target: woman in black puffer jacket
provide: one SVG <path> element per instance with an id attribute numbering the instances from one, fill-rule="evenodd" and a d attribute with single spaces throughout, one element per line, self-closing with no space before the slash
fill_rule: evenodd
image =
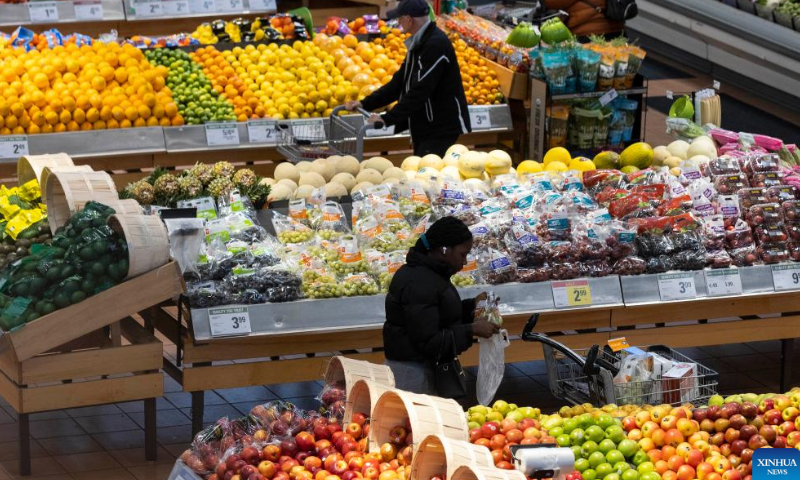
<path id="1" fill-rule="evenodd" d="M 464 223 L 453 217 L 444 217 L 434 223 L 409 251 L 405 265 L 398 270 L 392 279 L 386 299 L 386 321 L 383 328 L 383 334 L 386 363 L 393 371 L 397 388 L 423 394 L 437 394 L 434 379 L 434 365 L 437 360 L 447 360 L 454 350 L 459 354 L 468 349 L 473 343 L 473 337 L 490 338 L 499 328 L 494 324 L 484 320 L 473 321 L 476 302 L 486 298 L 483 292 L 474 299 L 462 300 L 457 290 L 450 281 L 450 277 L 462 269 L 472 248 L 472 234 Z"/>

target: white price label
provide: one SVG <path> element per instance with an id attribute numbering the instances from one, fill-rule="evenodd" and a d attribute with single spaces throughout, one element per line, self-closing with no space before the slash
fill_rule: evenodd
<path id="1" fill-rule="evenodd" d="M 245 335 L 251 333 L 251 327 L 248 307 L 222 307 L 218 308 L 211 308 L 208 310 L 209 320 L 212 337 L 238 335 Z"/>
<path id="2" fill-rule="evenodd" d="M 720 82 L 716 80 L 714 80 L 712 85 L 714 90 L 720 90 L 721 86 Z"/>
<path id="3" fill-rule="evenodd" d="M 491 120 L 488 108 L 484 107 L 470 107 L 469 110 L 470 119 L 472 130 L 484 130 L 492 128 Z"/>
<path id="4" fill-rule="evenodd" d="M 674 94 L 673 91 L 669 90 L 666 90 L 665 95 L 667 99 L 672 99 L 674 98 Z"/>
<path id="5" fill-rule="evenodd" d="M 268 120 L 256 120 L 254 121 L 248 121 L 247 125 L 249 140 L 250 143 L 266 144 L 273 145 L 277 144 L 278 127 L 277 122 Z"/>
<path id="6" fill-rule="evenodd" d="M 679 300 L 697 298 L 694 273 L 677 273 L 673 274 L 658 274 L 658 284 L 661 301 Z"/>
<path id="7" fill-rule="evenodd" d="M 217 0 L 217 12 L 240 12 L 244 10 L 243 0 Z"/>
<path id="8" fill-rule="evenodd" d="M 793 290 L 800 289 L 800 265 L 794 264 L 790 264 L 786 265 L 776 265 L 772 266 L 772 272 L 774 287 L 774 291 Z"/>
<path id="9" fill-rule="evenodd" d="M 272 12 L 277 11 L 277 4 L 276 0 L 249 0 L 249 10 L 252 12 L 259 11 Z"/>
<path id="10" fill-rule="evenodd" d="M 77 2 L 74 4 L 75 14 L 75 18 L 78 20 L 87 20 L 92 21 L 104 19 L 104 12 L 102 3 L 98 2 Z"/>
<path id="11" fill-rule="evenodd" d="M 28 2 L 29 13 L 30 19 L 32 23 L 49 23 L 58 22 L 59 18 L 57 4 L 56 2 L 37 2 Z"/>
<path id="12" fill-rule="evenodd" d="M 554 301 L 556 308 L 565 308 L 591 306 L 592 302 L 591 289 L 588 280 L 576 280 L 572 281 L 555 281 L 551 283 Z"/>
<path id="13" fill-rule="evenodd" d="M 185 15 L 190 13 L 189 3 L 188 0 L 166 0 L 162 2 L 164 13 L 169 16 L 181 15 Z"/>
<path id="14" fill-rule="evenodd" d="M 135 12 L 137 17 L 146 18 L 152 18 L 164 16 L 164 9 L 161 0 L 138 0 L 135 4 Z"/>
<path id="15" fill-rule="evenodd" d="M 731 268 L 731 269 L 705 270 L 705 277 L 707 292 L 709 296 L 737 295 L 742 293 L 742 286 L 740 274 L 738 269 Z"/>
<path id="16" fill-rule="evenodd" d="M 217 10 L 217 8 L 215 0 L 193 0 L 190 2 L 190 6 L 193 13 L 215 13 Z"/>
<path id="17" fill-rule="evenodd" d="M 326 134 L 325 127 L 323 119 L 316 119 L 312 120 L 308 120 L 294 121 L 291 123 L 292 133 L 296 139 L 312 141 L 316 142 L 325 140 Z"/>
<path id="18" fill-rule="evenodd" d="M 384 127 L 380 129 L 369 129 L 364 132 L 367 137 L 376 137 L 391 136 L 395 134 L 395 125 L 389 126 L 384 125 Z"/>
<path id="19" fill-rule="evenodd" d="M 28 142 L 26 136 L 0 136 L 0 159 L 10 159 L 17 160 L 18 158 L 29 154 Z"/>
<path id="20" fill-rule="evenodd" d="M 205 124 L 205 129 L 208 147 L 209 146 L 240 145 L 239 133 L 237 124 L 233 122 L 221 123 Z"/>
<path id="21" fill-rule="evenodd" d="M 615 99 L 619 96 L 618 95 L 615 89 L 611 89 L 605 93 L 600 97 L 599 96 L 599 101 L 602 106 L 605 106 L 610 103 Z"/>

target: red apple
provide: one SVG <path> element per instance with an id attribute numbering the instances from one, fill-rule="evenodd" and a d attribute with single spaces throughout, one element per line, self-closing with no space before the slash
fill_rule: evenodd
<path id="1" fill-rule="evenodd" d="M 303 465 L 307 470 L 312 471 L 316 469 L 322 469 L 322 461 L 319 457 L 313 456 L 308 456 L 303 460 Z"/>
<path id="2" fill-rule="evenodd" d="M 731 442 L 731 451 L 733 454 L 741 456 L 742 452 L 747 448 L 747 441 L 740 439 Z"/>
<path id="3" fill-rule="evenodd" d="M 715 426 L 714 421 L 708 418 L 706 418 L 700 422 L 700 429 L 703 431 L 711 433 L 715 431 L 714 424 Z"/>
<path id="4" fill-rule="evenodd" d="M 720 416 L 720 413 L 721 407 L 714 405 L 708 407 L 708 418 L 713 421 L 717 420 Z"/>
<path id="5" fill-rule="evenodd" d="M 393 444 L 389 443 L 385 443 L 380 446 L 380 453 L 381 457 L 384 462 L 388 462 L 396 458 L 398 452 L 398 448 Z"/>
<path id="6" fill-rule="evenodd" d="M 322 450 L 326 449 L 330 449 L 332 446 L 332 442 L 326 439 L 320 439 L 315 442 L 314 446 L 314 450 L 319 454 L 318 456 L 322 457 L 321 452 Z"/>
<path id="7" fill-rule="evenodd" d="M 363 427 L 366 422 L 367 417 L 368 416 L 361 412 L 357 412 L 352 415 L 351 421 L 358 424 Z"/>
<path id="8" fill-rule="evenodd" d="M 786 421 L 777 426 L 777 432 L 779 435 L 786 436 L 790 433 L 796 430 L 794 422 L 790 421 Z"/>
<path id="9" fill-rule="evenodd" d="M 741 455 L 742 463 L 746 464 L 750 464 L 752 460 L 753 453 L 754 453 L 753 449 L 749 448 L 744 449 Z"/>
<path id="10" fill-rule="evenodd" d="M 787 440 L 785 436 L 778 435 L 775 439 L 770 445 L 774 448 L 786 448 L 787 446 Z"/>
<path id="11" fill-rule="evenodd" d="M 230 470 L 229 470 L 227 471 L 226 471 L 223 477 L 223 480 L 232 480 L 235 475 L 237 478 L 237 480 L 241 479 L 240 478 L 234 471 Z"/>
<path id="12" fill-rule="evenodd" d="M 768 443 L 772 443 L 776 438 L 777 434 L 775 427 L 771 425 L 764 425 L 759 429 L 759 433 Z"/>
<path id="13" fill-rule="evenodd" d="M 677 427 L 678 418 L 672 415 L 665 415 L 661 420 L 660 425 L 662 429 L 666 431 Z"/>
<path id="14" fill-rule="evenodd" d="M 310 433 L 306 432 L 299 432 L 295 437 L 295 443 L 299 451 L 305 452 L 309 452 L 315 449 L 315 439 Z"/>
<path id="15" fill-rule="evenodd" d="M 727 419 L 722 418 L 718 418 L 714 423 L 715 427 L 715 431 L 719 432 L 723 432 L 727 430 L 728 429 L 730 425 L 730 421 Z"/>
<path id="16" fill-rule="evenodd" d="M 788 421 L 793 422 L 796 418 L 800 417 L 800 409 L 793 406 L 790 406 L 782 411 L 782 417 L 784 421 Z"/>
<path id="17" fill-rule="evenodd" d="M 336 462 L 341 461 L 345 461 L 342 455 L 338 453 L 330 453 L 323 461 L 323 468 L 329 472 L 333 473 L 333 467 Z"/>
<path id="18" fill-rule="evenodd" d="M 747 424 L 747 419 L 743 415 L 739 414 L 735 414 L 729 418 L 730 427 L 739 430 L 743 426 Z"/>
<path id="19" fill-rule="evenodd" d="M 379 476 L 379 471 L 376 467 L 370 466 L 365 466 L 362 470 L 362 474 L 366 479 L 371 480 L 377 480 Z"/>
<path id="20" fill-rule="evenodd" d="M 686 459 L 686 463 L 692 467 L 697 468 L 699 464 L 703 462 L 704 458 L 703 454 L 699 450 L 691 449 L 687 455 Z"/>
<path id="21" fill-rule="evenodd" d="M 627 416 L 623 418 L 622 423 L 623 429 L 627 432 L 629 432 L 634 429 L 638 428 L 634 417 L 632 416 Z"/>
<path id="22" fill-rule="evenodd" d="M 362 426 L 357 423 L 353 422 L 348 424 L 346 429 L 346 433 L 350 435 L 355 439 L 361 437 L 363 431 Z"/>
<path id="23" fill-rule="evenodd" d="M 351 470 L 347 470 L 349 471 L 344 472 L 341 477 L 342 480 L 355 480 L 361 476 L 360 473 Z"/>
<path id="24" fill-rule="evenodd" d="M 749 440 L 749 438 L 758 433 L 758 429 L 754 426 L 750 425 L 745 425 L 740 428 L 740 438 L 743 440 Z"/>
<path id="25" fill-rule="evenodd" d="M 506 442 L 506 436 L 502 434 L 495 434 L 490 440 L 490 449 L 493 450 L 497 449 L 501 449 L 505 446 Z"/>
<path id="26" fill-rule="evenodd" d="M 241 460 L 241 457 L 237 454 L 231 454 L 226 460 L 226 466 L 227 470 L 235 470 L 234 465 Z"/>
<path id="27" fill-rule="evenodd" d="M 251 465 L 244 465 L 239 472 L 239 473 L 242 478 L 247 478 L 251 475 L 255 473 L 258 473 L 258 469 L 255 466 Z"/>
<path id="28" fill-rule="evenodd" d="M 722 474 L 722 480 L 741 480 L 742 478 L 740 473 L 736 470 L 728 470 Z"/>
<path id="29" fill-rule="evenodd" d="M 704 408 L 697 408 L 699 409 L 695 409 L 692 413 L 694 420 L 701 422 L 707 418 L 708 418 L 708 409 Z"/>
<path id="30" fill-rule="evenodd" d="M 741 433 L 740 431 L 733 428 L 729 428 L 725 431 L 724 435 L 725 441 L 728 443 L 732 443 L 740 438 Z"/>
<path id="31" fill-rule="evenodd" d="M 714 468 L 710 463 L 706 462 L 701 462 L 696 468 L 696 475 L 699 480 L 705 480 L 710 474 L 714 472 Z"/>
<path id="32" fill-rule="evenodd" d="M 500 427 L 498 423 L 494 422 L 486 422 L 481 426 L 481 430 L 483 438 L 489 439 L 496 434 L 500 433 Z"/>
<path id="33" fill-rule="evenodd" d="M 694 480 L 696 472 L 692 466 L 688 465 L 681 465 L 677 470 L 677 480 Z"/>
<path id="34" fill-rule="evenodd" d="M 765 423 L 763 415 L 759 414 L 754 418 L 749 421 L 749 424 L 756 427 L 757 429 L 761 429 L 760 428 L 767 423 Z"/>
<path id="35" fill-rule="evenodd" d="M 788 447 L 794 448 L 798 445 L 800 445 L 800 431 L 796 430 L 794 430 L 787 435 L 787 443 Z"/>
<path id="36" fill-rule="evenodd" d="M 524 437 L 524 433 L 520 430 L 515 428 L 510 430 L 506 433 L 506 438 L 509 443 L 519 443 Z"/>
<path id="37" fill-rule="evenodd" d="M 748 441 L 748 447 L 752 450 L 754 450 L 768 446 L 768 442 L 764 438 L 762 435 L 758 434 L 751 437 Z"/>
<path id="38" fill-rule="evenodd" d="M 329 470 L 332 474 L 341 476 L 345 472 L 349 469 L 348 463 L 342 459 L 337 461 L 333 464 L 331 469 Z"/>
<path id="39" fill-rule="evenodd" d="M 389 442 L 399 446 L 404 444 L 408 431 L 402 426 L 394 426 L 389 432 Z"/>
<path id="40" fill-rule="evenodd" d="M 359 450 L 359 446 L 357 442 L 353 441 L 346 441 L 346 442 L 342 444 L 340 450 L 342 454 L 346 454 L 353 451 L 357 451 Z"/>
<path id="41" fill-rule="evenodd" d="M 290 438 L 291 439 L 286 439 L 281 442 L 281 450 L 283 454 L 288 456 L 292 456 L 296 454 L 298 450 L 297 445 L 294 439 Z"/>
<path id="42" fill-rule="evenodd" d="M 709 443 L 711 443 L 710 444 L 718 447 L 725 443 L 724 434 L 720 432 L 718 432 L 711 436 Z"/>
<path id="43" fill-rule="evenodd" d="M 758 413 L 758 407 L 754 404 L 750 402 L 743 402 L 741 410 L 741 413 L 745 418 L 750 419 L 754 418 Z"/>
<path id="44" fill-rule="evenodd" d="M 766 398 L 761 400 L 758 405 L 758 412 L 762 414 L 766 413 L 766 412 L 775 408 L 774 404 L 774 400 L 771 398 Z"/>
<path id="45" fill-rule="evenodd" d="M 771 409 L 764 413 L 764 422 L 768 425 L 776 425 L 780 424 L 783 420 L 780 410 L 775 409 Z"/>
<path id="46" fill-rule="evenodd" d="M 470 443 L 475 443 L 476 439 L 482 438 L 482 432 L 480 427 L 469 430 L 469 439 Z"/>

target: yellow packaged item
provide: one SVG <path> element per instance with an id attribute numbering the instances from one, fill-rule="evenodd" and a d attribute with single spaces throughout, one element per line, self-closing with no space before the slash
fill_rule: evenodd
<path id="1" fill-rule="evenodd" d="M 9 197 L 4 195 L 5 196 L 0 196 L 0 212 L 6 220 L 8 220 L 15 216 L 21 209 L 18 205 L 10 203 Z"/>
<path id="2" fill-rule="evenodd" d="M 16 240 L 18 235 L 32 225 L 42 220 L 44 217 L 40 209 L 32 209 L 28 210 L 22 210 L 6 223 L 5 233 L 15 240 Z"/>
<path id="3" fill-rule="evenodd" d="M 41 190 L 38 182 L 35 178 L 23 184 L 19 189 L 19 197 L 28 202 L 41 198 Z"/>

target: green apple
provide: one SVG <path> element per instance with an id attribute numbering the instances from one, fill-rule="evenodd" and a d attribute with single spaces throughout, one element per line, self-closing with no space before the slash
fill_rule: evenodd
<path id="1" fill-rule="evenodd" d="M 601 441 L 598 446 L 598 451 L 602 453 L 604 455 L 610 452 L 611 451 L 616 449 L 616 443 L 609 439 L 604 439 L 606 440 Z"/>
<path id="2" fill-rule="evenodd" d="M 570 418 L 565 421 L 563 426 L 564 432 L 568 434 L 579 427 L 579 420 L 576 418 Z"/>
<path id="3" fill-rule="evenodd" d="M 591 454 L 588 459 L 590 465 L 593 469 L 597 469 L 598 466 L 606 462 L 604 454 L 600 451 Z"/>
<path id="4" fill-rule="evenodd" d="M 509 406 L 508 407 L 509 411 L 514 411 L 519 409 L 519 407 L 515 404 L 511 403 L 507 405 Z"/>
<path id="5" fill-rule="evenodd" d="M 721 406 L 724 404 L 724 400 L 722 396 L 720 395 L 714 395 L 709 398 L 708 403 L 709 406 Z"/>
<path id="6" fill-rule="evenodd" d="M 506 419 L 510 419 L 518 423 L 522 421 L 524 417 L 524 415 L 518 410 L 512 410 L 507 413 L 505 417 Z"/>
<path id="7" fill-rule="evenodd" d="M 632 458 L 635 453 L 639 450 L 639 445 L 635 441 L 628 439 L 624 439 L 618 444 L 617 449 L 627 458 Z"/>
<path id="8" fill-rule="evenodd" d="M 612 441 L 616 444 L 618 444 L 627 437 L 625 432 L 621 426 L 613 425 L 607 428 L 605 432 L 606 438 Z"/>
<path id="9" fill-rule="evenodd" d="M 591 440 L 589 440 L 584 442 L 581 446 L 581 457 L 587 458 L 593 453 L 598 451 L 598 444 Z"/>
<path id="10" fill-rule="evenodd" d="M 645 474 L 649 472 L 654 472 L 655 470 L 655 466 L 652 462 L 648 461 L 642 463 L 637 466 L 637 470 L 641 475 Z"/>
<path id="11" fill-rule="evenodd" d="M 583 479 L 584 480 L 596 480 L 597 478 L 597 474 L 595 470 L 593 469 L 589 469 L 582 472 L 581 471 Z"/>
<path id="12" fill-rule="evenodd" d="M 612 416 L 604 413 L 598 416 L 596 420 L 596 424 L 605 431 L 609 427 L 615 424 L 614 420 Z"/>
<path id="13" fill-rule="evenodd" d="M 603 480 L 621 480 L 621 479 L 620 475 L 614 472 L 615 473 L 611 473 L 603 478 L 605 479 Z"/>
<path id="14" fill-rule="evenodd" d="M 484 415 L 488 414 L 491 410 L 491 409 L 486 406 L 482 405 L 477 405 L 472 407 L 467 411 L 470 413 L 480 413 Z"/>
<path id="15" fill-rule="evenodd" d="M 618 462 L 613 465 L 614 471 L 620 475 L 624 472 L 628 470 L 631 470 L 631 467 L 627 462 L 623 461 L 622 462 Z"/>
<path id="16" fill-rule="evenodd" d="M 563 418 L 559 416 L 551 416 L 542 421 L 542 425 L 545 429 L 549 431 L 556 427 L 562 426 L 564 422 Z"/>
<path id="17" fill-rule="evenodd" d="M 648 472 L 641 475 L 640 474 L 639 480 L 661 480 L 660 476 L 657 472 L 653 471 L 654 472 Z"/>
<path id="18" fill-rule="evenodd" d="M 590 465 L 587 459 L 583 458 L 578 458 L 575 462 L 574 467 L 576 471 L 583 472 L 589 469 Z"/>
<path id="19" fill-rule="evenodd" d="M 573 454 L 574 458 L 580 458 L 581 454 L 581 446 L 573 445 L 574 446 L 569 447 Z"/>
<path id="20" fill-rule="evenodd" d="M 640 473 L 635 470 L 630 469 L 632 470 L 628 470 L 624 471 L 620 478 L 623 480 L 639 480 L 640 478 Z"/>
<path id="21" fill-rule="evenodd" d="M 606 454 L 606 461 L 611 464 L 616 464 L 620 462 L 624 462 L 625 458 L 623 454 L 618 450 L 612 450 Z"/>
<path id="22" fill-rule="evenodd" d="M 499 412 L 504 416 L 510 411 L 509 404 L 506 402 L 502 400 L 497 400 L 492 406 L 492 410 Z"/>
<path id="23" fill-rule="evenodd" d="M 570 445 L 570 436 L 566 434 L 563 434 L 556 437 L 556 443 L 561 447 L 569 447 Z"/>
<path id="24" fill-rule="evenodd" d="M 596 425 L 592 425 L 585 430 L 586 436 L 588 440 L 592 440 L 594 442 L 601 442 L 605 437 L 605 432 L 601 427 Z"/>
<path id="25" fill-rule="evenodd" d="M 554 427 L 548 431 L 549 435 L 555 438 L 562 434 L 564 434 L 564 431 L 562 427 Z"/>
<path id="26" fill-rule="evenodd" d="M 614 471 L 612 465 L 608 463 L 602 463 L 595 468 L 598 477 L 605 479 L 609 477 Z"/>
<path id="27" fill-rule="evenodd" d="M 585 430 L 578 428 L 573 430 L 569 435 L 571 441 L 571 445 L 575 445 L 579 446 L 583 444 L 586 440 Z"/>
<path id="28" fill-rule="evenodd" d="M 479 425 L 483 425 L 487 420 L 486 415 L 483 414 L 478 412 L 474 412 L 469 415 L 468 420 L 470 422 L 478 423 Z"/>
<path id="29" fill-rule="evenodd" d="M 729 396 L 724 399 L 724 403 L 736 403 L 740 404 L 744 402 L 741 395 L 732 395 L 730 396 Z"/>
<path id="30" fill-rule="evenodd" d="M 640 449 L 635 453 L 631 462 L 632 463 L 636 466 L 638 466 L 649 461 L 649 456 L 644 451 Z"/>
<path id="31" fill-rule="evenodd" d="M 591 414 L 586 413 L 579 416 L 578 419 L 579 423 L 579 427 L 585 430 L 590 427 L 596 424 L 595 420 Z"/>
<path id="32" fill-rule="evenodd" d="M 504 417 L 502 413 L 497 411 L 490 411 L 486 416 L 486 421 L 491 421 L 499 423 L 504 419 Z"/>
<path id="33" fill-rule="evenodd" d="M 758 396 L 757 394 L 751 393 L 747 393 L 742 395 L 741 396 L 743 402 L 748 402 L 752 403 L 757 404 Z"/>
<path id="34" fill-rule="evenodd" d="M 531 407 L 522 407 L 517 410 L 523 414 L 523 418 L 527 418 L 534 419 L 538 417 L 539 416 L 537 411 L 538 410 Z"/>
<path id="35" fill-rule="evenodd" d="M 469 421 L 468 424 L 468 429 L 471 430 L 478 428 L 480 428 L 481 424 L 478 423 L 473 421 Z"/>

